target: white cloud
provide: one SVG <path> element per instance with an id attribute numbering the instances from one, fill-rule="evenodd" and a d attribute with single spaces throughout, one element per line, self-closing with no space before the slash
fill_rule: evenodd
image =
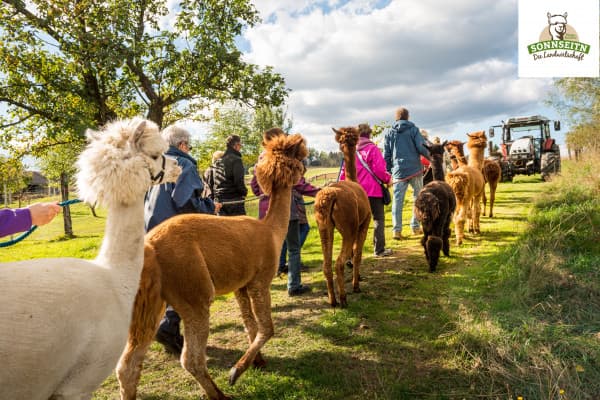
<path id="1" fill-rule="evenodd" d="M 411 2 L 397 0 L 389 2 L 361 0 L 339 1 L 257 0 L 256 5 L 264 21 L 244 34 L 251 48 L 245 56 L 249 62 L 272 66 L 285 77 L 287 84 L 292 90 L 288 103 L 294 122 L 294 130 L 306 135 L 310 145 L 325 150 L 336 150 L 330 127 L 368 122 L 373 124 L 391 120 L 395 109 L 402 104 L 409 108 L 414 122 L 436 134 L 449 138 L 462 138 L 467 131 L 484 129 L 511 115 L 535 114 L 549 111 L 543 104 L 544 96 L 551 87 L 551 79 L 517 79 L 517 0 L 484 1 L 464 0 L 449 2 L 426 0 Z"/>

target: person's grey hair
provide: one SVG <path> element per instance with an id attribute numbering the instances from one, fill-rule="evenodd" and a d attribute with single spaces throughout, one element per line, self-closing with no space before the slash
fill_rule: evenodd
<path id="1" fill-rule="evenodd" d="M 179 126 L 175 125 L 171 125 L 164 129 L 161 135 L 167 141 L 170 146 L 178 147 L 180 143 L 185 142 L 189 142 L 191 138 L 191 134 L 185 129 Z"/>

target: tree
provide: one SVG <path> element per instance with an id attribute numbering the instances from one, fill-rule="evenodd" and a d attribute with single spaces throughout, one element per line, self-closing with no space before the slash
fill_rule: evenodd
<path id="1" fill-rule="evenodd" d="M 600 144 L 597 133 L 600 128 L 600 80 L 591 78 L 562 78 L 555 81 L 556 92 L 548 102 L 563 113 L 568 116 L 572 126 L 572 130 L 566 135 L 566 140 L 569 152 L 574 151 L 577 160 L 582 152 L 590 152 L 596 154 L 600 149 Z"/>
<path id="2" fill-rule="evenodd" d="M 220 107 L 213 114 L 213 122 L 210 126 L 208 136 L 205 140 L 195 143 L 194 157 L 197 157 L 200 169 L 205 169 L 210 165 L 213 153 L 217 150 L 225 150 L 226 139 L 230 134 L 235 134 L 241 137 L 243 145 L 242 152 L 242 158 L 244 165 L 248 167 L 255 164 L 262 149 L 262 132 L 274 126 L 280 127 L 287 132 L 291 131 L 292 123 L 283 107 L 271 107 L 263 106 L 256 109 L 237 105 Z"/>
<path id="3" fill-rule="evenodd" d="M 55 145 L 55 131 L 81 142 L 85 128 L 100 126 L 115 118 L 144 114 L 160 126 L 175 122 L 183 118 L 194 119 L 210 103 L 231 100 L 255 107 L 281 105 L 288 93 L 283 78 L 269 67 L 263 69 L 243 61 L 235 41 L 245 27 L 252 26 L 259 21 L 257 11 L 249 0 L 181 0 L 173 10 L 167 8 L 168 0 L 113 0 L 100 2 L 85 0 L 5 0 L 0 5 L 0 103 L 8 109 L 6 115 L 0 118 L 1 144 L 20 143 L 11 147 L 22 154 Z"/>
<path id="4" fill-rule="evenodd" d="M 3 201 L 5 208 L 12 201 L 11 196 L 14 193 L 21 192 L 26 185 L 27 179 L 22 162 L 18 159 L 11 159 L 0 155 L 0 190 L 2 191 Z"/>
<path id="5" fill-rule="evenodd" d="M 46 177 L 50 180 L 60 181 L 61 201 L 67 201 L 69 198 L 69 192 L 70 182 L 76 171 L 75 165 L 75 161 L 82 148 L 81 144 L 73 143 L 75 144 L 53 146 L 52 150 L 48 149 L 42 154 L 40 154 L 39 160 L 41 169 Z M 64 233 L 66 237 L 70 238 L 74 237 L 70 209 L 69 205 L 63 208 L 63 219 Z"/>

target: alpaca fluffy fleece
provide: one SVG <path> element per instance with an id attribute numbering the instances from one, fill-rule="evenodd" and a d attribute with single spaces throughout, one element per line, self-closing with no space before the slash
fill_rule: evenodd
<path id="1" fill-rule="evenodd" d="M 0 337 L 0 358 L 3 364 L 0 374 L 0 399 L 42 400 L 53 399 L 88 399 L 92 393 L 113 370 L 126 340 L 133 302 L 143 262 L 143 195 L 152 183 L 150 176 L 155 175 L 163 168 L 162 152 L 168 148 L 154 123 L 139 118 L 107 125 L 102 132 L 87 132 L 90 143 L 79 158 L 77 182 L 80 198 L 90 202 L 98 201 L 108 208 L 105 236 L 99 255 L 94 261 L 71 258 L 40 259 L 0 264 L 0 289 L 1 297 L 0 320 L 4 321 L 3 333 Z M 164 181 L 174 181 L 181 172 L 175 160 L 165 160 Z"/>

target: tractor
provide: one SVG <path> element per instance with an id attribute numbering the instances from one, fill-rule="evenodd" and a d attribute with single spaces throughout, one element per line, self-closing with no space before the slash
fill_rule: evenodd
<path id="1" fill-rule="evenodd" d="M 544 181 L 550 180 L 551 175 L 560 173 L 561 161 L 559 147 L 551 136 L 550 127 L 551 120 L 540 115 L 509 118 L 506 122 L 502 121 L 502 125 L 494 125 L 489 128 L 489 136 L 493 139 L 495 128 L 502 128 L 502 140 L 499 154 L 495 155 L 502 168 L 503 181 L 512 181 L 513 177 L 518 174 L 530 175 L 539 173 Z M 553 125 L 555 131 L 560 131 L 560 121 L 556 120 Z M 492 151 L 493 146 L 490 140 L 490 153 L 493 157 Z"/>

